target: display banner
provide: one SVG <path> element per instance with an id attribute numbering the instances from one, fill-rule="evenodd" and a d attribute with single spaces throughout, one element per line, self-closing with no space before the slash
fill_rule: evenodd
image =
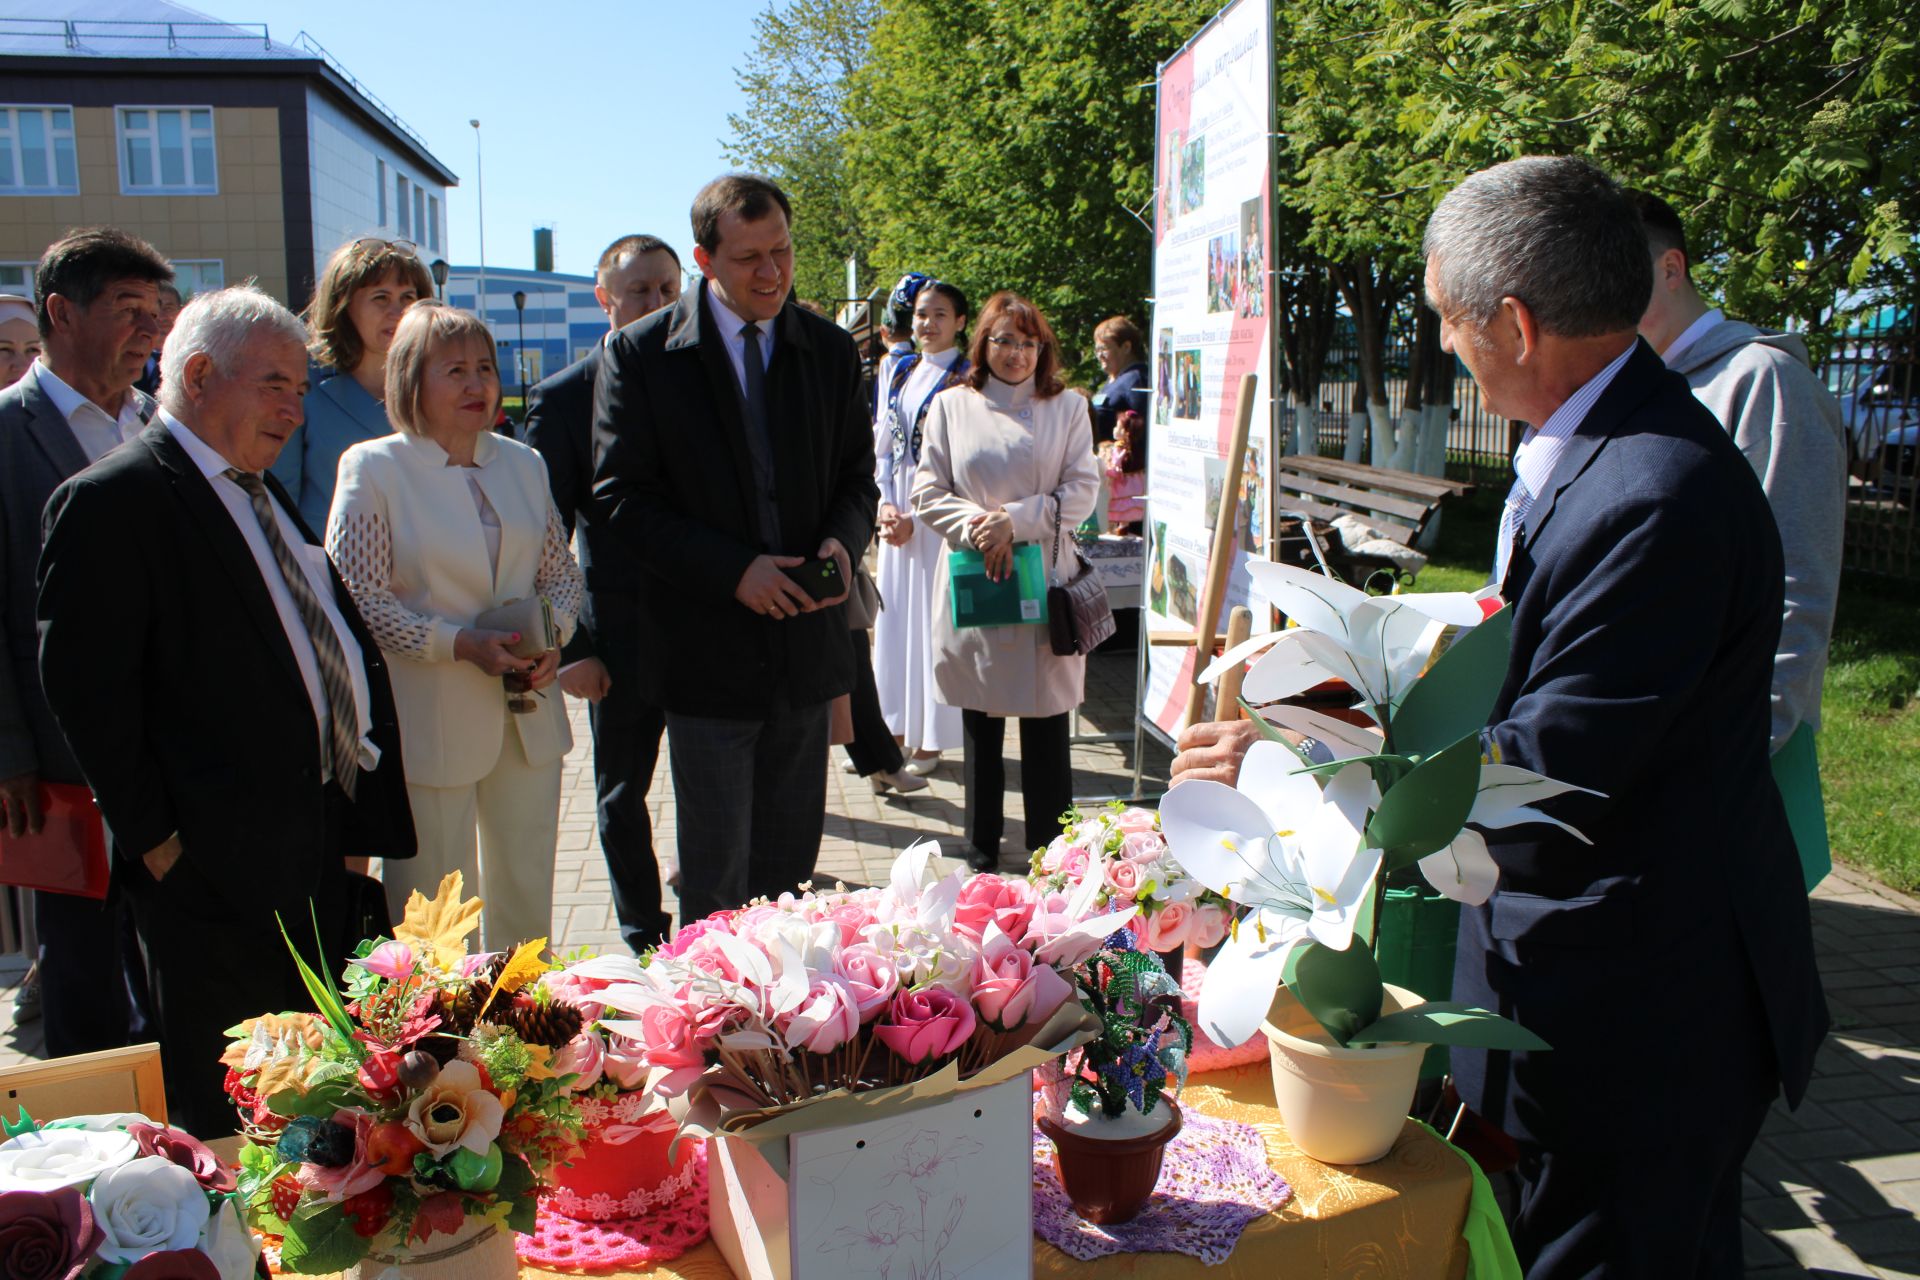
<path id="1" fill-rule="evenodd" d="M 1224 635 L 1227 611 L 1236 604 L 1253 604 L 1256 631 L 1268 624 L 1265 600 L 1250 600 L 1246 559 L 1270 555 L 1269 461 L 1274 455 L 1275 346 L 1269 317 L 1272 174 L 1272 28 L 1270 0 L 1235 0 L 1160 69 L 1158 83 L 1151 411 L 1149 424 L 1147 625 L 1156 632 L 1192 630 L 1207 577 L 1243 374 L 1257 374 L 1256 399 L 1234 521 L 1234 564 L 1215 631 Z M 1150 646 L 1141 715 L 1164 735 L 1176 735 L 1185 712 L 1197 656 L 1193 646 Z"/>

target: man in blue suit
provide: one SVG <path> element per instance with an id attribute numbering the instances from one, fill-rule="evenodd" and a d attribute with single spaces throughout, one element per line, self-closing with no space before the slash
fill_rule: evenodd
<path id="1" fill-rule="evenodd" d="M 1593 843 L 1539 825 L 1488 834 L 1502 879 L 1488 903 L 1463 911 L 1453 997 L 1507 1014 L 1554 1046 L 1537 1054 L 1454 1049 L 1453 1070 L 1462 1099 L 1519 1141 L 1523 1190 L 1513 1238 L 1530 1277 L 1739 1276 L 1741 1165 L 1776 1094 L 1798 1104 L 1827 1025 L 1798 860 L 1769 766 L 1769 691 L 1784 594 L 1781 542 L 1760 485 L 1725 432 L 1635 332 L 1653 287 L 1644 233 L 1628 195 L 1584 159 L 1532 157 L 1474 174 L 1441 200 L 1426 231 L 1426 297 L 1442 318 L 1442 345 L 1468 365 L 1491 411 L 1527 424 L 1496 548 L 1496 581 L 1514 610 L 1512 660 L 1486 739 L 1496 757 L 1596 791 L 1548 806 Z"/>

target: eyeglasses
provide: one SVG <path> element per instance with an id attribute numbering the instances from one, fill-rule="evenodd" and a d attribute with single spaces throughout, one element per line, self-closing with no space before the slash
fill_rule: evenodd
<path id="1" fill-rule="evenodd" d="M 396 252 L 418 257 L 418 245 L 409 240 L 388 240 L 377 237 L 362 237 L 351 242 L 351 247 L 356 248 L 367 245 L 381 246 Z"/>
<path id="2" fill-rule="evenodd" d="M 996 336 L 987 339 L 991 345 L 1003 351 L 1031 354 L 1037 352 L 1041 345 L 1038 341 L 1031 339 L 1015 339 Z"/>

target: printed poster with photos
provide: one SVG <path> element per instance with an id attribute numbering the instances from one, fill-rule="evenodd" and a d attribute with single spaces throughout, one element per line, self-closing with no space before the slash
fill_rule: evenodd
<path id="1" fill-rule="evenodd" d="M 1268 295 L 1272 166 L 1272 26 L 1269 0 L 1235 0 L 1161 69 L 1158 88 L 1152 380 L 1148 460 L 1149 525 L 1147 625 L 1160 632 L 1194 628 L 1219 517 L 1242 376 L 1253 372 L 1259 380 L 1234 522 L 1234 563 L 1215 630 L 1223 634 L 1231 607 L 1251 603 L 1258 629 L 1266 624 L 1266 601 L 1250 599 L 1245 560 L 1269 556 L 1268 460 L 1274 456 L 1272 394 L 1276 372 Z M 1167 735 L 1176 735 L 1185 713 L 1197 655 L 1191 646 L 1150 646 L 1142 716 Z"/>

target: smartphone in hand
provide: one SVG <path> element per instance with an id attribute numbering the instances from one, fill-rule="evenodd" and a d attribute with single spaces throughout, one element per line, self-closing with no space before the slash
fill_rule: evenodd
<path id="1" fill-rule="evenodd" d="M 783 568 L 784 572 L 791 578 L 815 601 L 835 598 L 845 593 L 846 588 L 837 557 L 825 557 L 806 561 L 802 565 Z"/>

